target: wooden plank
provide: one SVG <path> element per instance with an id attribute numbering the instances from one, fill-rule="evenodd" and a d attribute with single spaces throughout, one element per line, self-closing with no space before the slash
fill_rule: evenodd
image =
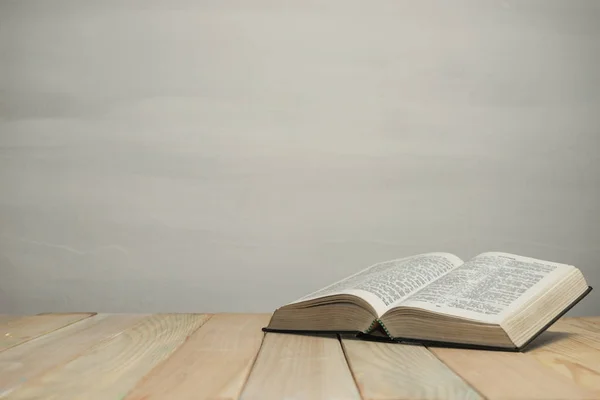
<path id="1" fill-rule="evenodd" d="M 532 343 L 532 348 L 528 352 L 541 362 L 560 374 L 568 378 L 574 382 L 595 392 L 600 399 L 600 326 L 593 320 L 582 318 L 566 318 L 559 321 Z"/>
<path id="2" fill-rule="evenodd" d="M 478 399 L 482 397 L 428 350 L 423 346 L 362 341 L 343 336 L 342 344 L 355 380 L 363 399 L 368 400 L 399 399 Z"/>
<path id="3" fill-rule="evenodd" d="M 591 391 L 577 385 L 573 382 L 540 363 L 531 355 L 523 353 L 515 353 L 496 351 L 469 350 L 433 347 L 429 349 L 441 360 L 486 398 L 507 400 L 514 399 L 541 399 L 598 399 L 597 395 Z"/>
<path id="4" fill-rule="evenodd" d="M 203 314 L 170 314 L 168 315 L 154 315 L 143 319 L 121 333 L 90 348 L 77 357 L 58 366 L 35 378 L 8 394 L 7 399 L 43 399 L 85 399 L 90 400 L 123 399 L 136 383 L 158 364 L 169 357 L 180 345 L 211 316 Z"/>
<path id="5" fill-rule="evenodd" d="M 262 328 L 268 324 L 271 314 L 216 314 L 204 325 L 165 362 L 153 370 L 128 396 L 127 400 L 146 400 L 171 398 L 180 400 L 193 399 L 237 399 L 249 374 L 261 346 L 263 335 Z"/>
<path id="6" fill-rule="evenodd" d="M 0 314 L 0 325 L 8 323 L 9 321 L 13 321 L 20 318 L 21 318 L 25 317 L 21 315 L 5 314 Z"/>
<path id="7" fill-rule="evenodd" d="M 596 324 L 596 325 L 600 326 L 600 316 L 590 316 L 586 317 L 564 317 L 560 320 L 571 320 L 584 321 L 588 323 Z"/>
<path id="8" fill-rule="evenodd" d="M 99 341 L 114 336 L 143 317 L 142 315 L 116 315 L 100 314 L 79 321 L 66 327 L 0 353 L 0 397 L 7 394 L 27 381 L 55 366 L 73 358 Z"/>
<path id="9" fill-rule="evenodd" d="M 0 352 L 43 335 L 54 331 L 88 317 L 95 315 L 95 313 L 66 313 L 64 314 L 50 314 L 26 316 L 15 320 L 9 320 L 7 323 L 0 325 Z"/>
<path id="10" fill-rule="evenodd" d="M 595 340 L 596 343 L 598 338 L 600 334 L 600 318 L 590 318 L 586 317 L 584 318 L 564 318 L 560 320 L 549 329 L 552 330 L 558 330 L 562 329 L 562 323 L 568 330 L 570 326 L 571 327 L 576 327 L 577 329 L 569 332 L 575 332 L 587 336 L 592 336 Z"/>
<path id="11" fill-rule="evenodd" d="M 313 400 L 326 399 L 342 400 L 347 399 L 361 399 L 344 356 L 339 340 L 335 337 L 322 335 L 317 336 L 267 333 L 254 366 L 241 396 L 242 400 L 252 400 L 309 399 Z"/>

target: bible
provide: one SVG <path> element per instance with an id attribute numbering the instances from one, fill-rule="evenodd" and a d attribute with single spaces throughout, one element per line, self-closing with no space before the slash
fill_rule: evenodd
<path id="1" fill-rule="evenodd" d="M 397 342 L 415 342 L 427 345 L 513 351 L 520 351 L 582 299 L 592 290 L 579 269 L 574 266 L 506 253 L 490 252 L 480 254 L 465 262 L 455 255 L 441 252 L 434 252 L 377 263 L 363 270 L 275 310 L 268 325 L 262 331 L 289 333 L 351 333 L 364 339 Z"/>

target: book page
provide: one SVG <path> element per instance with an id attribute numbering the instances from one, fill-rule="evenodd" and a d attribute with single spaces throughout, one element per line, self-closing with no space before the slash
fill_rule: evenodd
<path id="1" fill-rule="evenodd" d="M 490 323 L 500 323 L 512 309 L 515 309 L 553 284 L 568 273 L 571 266 L 504 253 L 491 252 L 481 254 L 406 299 L 400 306 L 424 308 L 432 311 Z"/>
<path id="2" fill-rule="evenodd" d="M 463 263 L 461 259 L 451 254 L 445 253 L 428 253 L 410 257 L 378 263 L 367 268 L 351 276 L 308 295 L 294 302 L 294 303 L 331 295 L 346 294 L 355 295 L 362 298 L 370 303 L 380 316 L 393 304 L 409 296 L 436 279 L 452 270 Z"/>

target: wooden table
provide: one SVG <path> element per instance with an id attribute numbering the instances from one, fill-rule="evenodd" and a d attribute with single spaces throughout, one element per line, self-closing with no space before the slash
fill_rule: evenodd
<path id="1" fill-rule="evenodd" d="M 74 313 L 22 316 L 0 315 L 0 399 L 84 399 L 88 400 L 215 399 L 455 399 L 600 399 L 600 317 L 562 319 L 536 340 L 526 353 L 512 353 L 434 348 L 412 345 L 365 342 L 346 337 L 263 334 L 261 328 L 267 324 L 270 316 L 263 314 L 150 314 L 144 315 Z"/>

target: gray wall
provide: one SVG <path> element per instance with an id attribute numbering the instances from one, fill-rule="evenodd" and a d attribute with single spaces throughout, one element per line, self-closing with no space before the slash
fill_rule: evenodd
<path id="1" fill-rule="evenodd" d="M 465 258 L 493 249 L 578 265 L 593 286 L 600 286 L 600 1 L 275 1 L 0 1 L 0 311 L 25 313 L 79 310 L 124 312 L 199 311 L 267 311 L 377 261 L 429 251 L 449 251 Z M 600 294 L 593 292 L 571 315 L 600 314 Z"/>

